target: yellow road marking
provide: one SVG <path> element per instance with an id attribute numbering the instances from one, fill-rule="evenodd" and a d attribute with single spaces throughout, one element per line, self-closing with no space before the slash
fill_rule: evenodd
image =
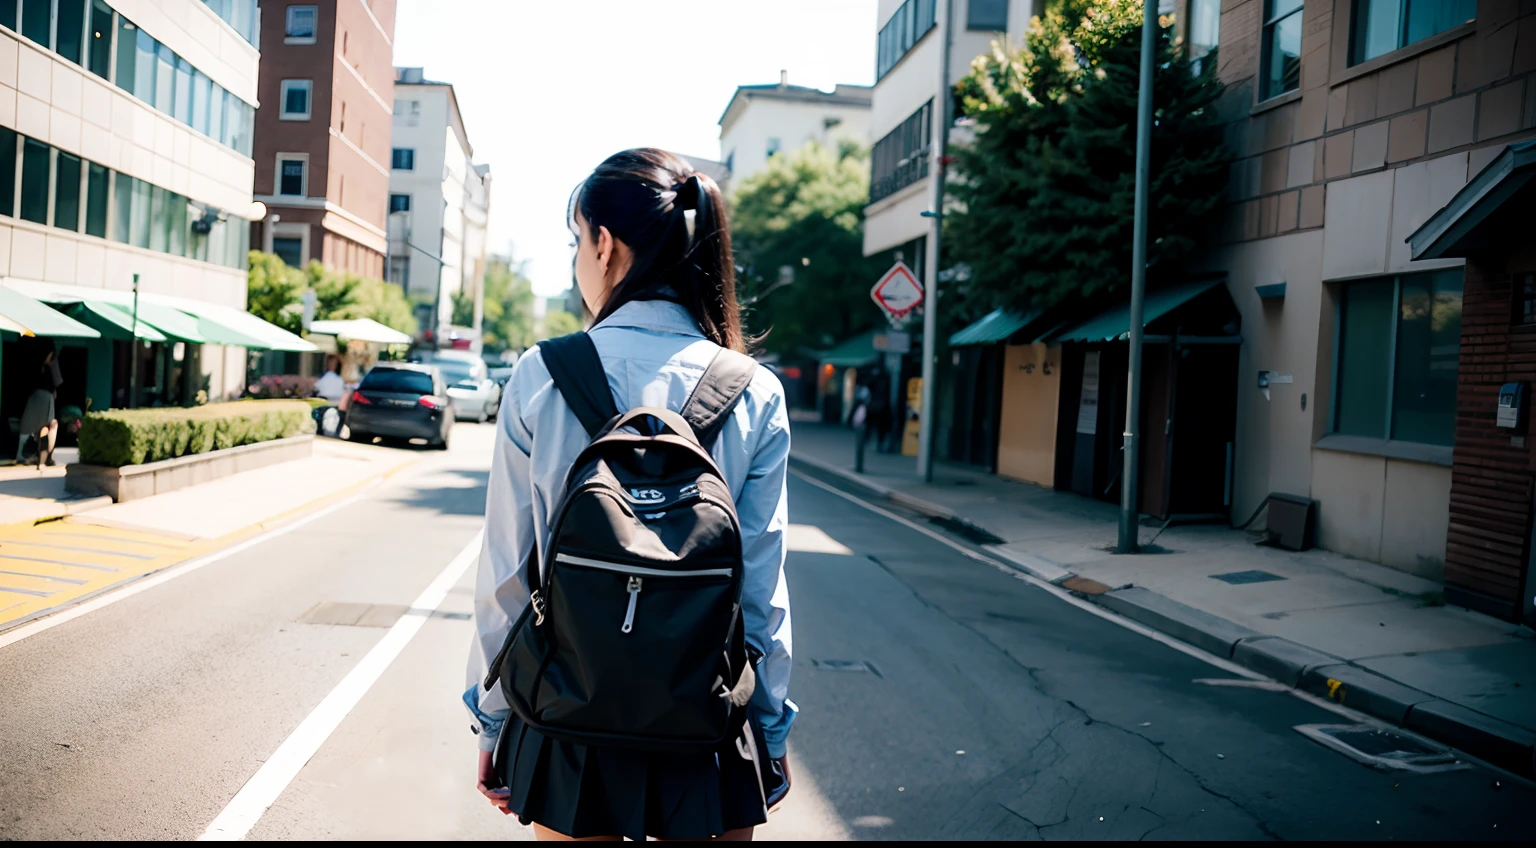
<path id="1" fill-rule="evenodd" d="M 209 542 L 192 542 L 148 532 L 75 523 L 68 518 L 47 523 L 0 528 L 0 630 L 111 587 L 190 559 L 210 548 Z"/>

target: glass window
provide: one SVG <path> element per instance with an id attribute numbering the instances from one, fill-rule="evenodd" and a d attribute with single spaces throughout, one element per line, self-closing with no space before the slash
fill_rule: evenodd
<path id="1" fill-rule="evenodd" d="M 20 138 L 11 127 L 0 126 L 0 215 L 16 215 L 16 146 Z"/>
<path id="2" fill-rule="evenodd" d="M 766 157 L 772 157 L 781 151 L 781 139 L 774 137 L 770 137 L 766 139 Z"/>
<path id="3" fill-rule="evenodd" d="M 108 170 L 102 165 L 90 161 L 87 165 L 87 192 L 84 230 L 89 235 L 105 238 L 107 231 L 108 205 Z"/>
<path id="4" fill-rule="evenodd" d="M 110 68 L 112 37 L 112 20 L 113 10 L 102 0 L 93 0 L 91 7 L 89 41 L 87 49 L 88 69 L 104 79 L 110 79 Z"/>
<path id="5" fill-rule="evenodd" d="M 0 125 L 0 215 L 13 216 L 15 212 L 14 206 L 16 183 L 15 176 L 18 136 L 12 129 Z M 4 4 L 0 4 L 2 10 Z"/>
<path id="6" fill-rule="evenodd" d="M 56 18 L 55 41 L 55 51 L 65 58 L 78 64 L 83 64 L 86 9 L 89 0 L 58 0 Z"/>
<path id="7" fill-rule="evenodd" d="M 137 60 L 135 45 L 138 32 L 136 26 L 123 16 L 117 17 L 116 36 L 118 47 L 114 80 L 121 89 L 130 93 L 135 93 Z"/>
<path id="8" fill-rule="evenodd" d="M 907 0 L 887 21 L 877 36 L 877 79 L 881 78 L 895 66 L 905 55 L 936 23 L 936 0 Z M 1006 22 L 1006 1 L 999 3 L 994 0 L 972 0 L 972 6 L 1005 6 L 1002 13 Z"/>
<path id="9" fill-rule="evenodd" d="M 1343 291 L 1337 371 L 1337 405 L 1334 430 L 1346 434 L 1449 446 L 1453 442 L 1462 308 L 1462 272 L 1461 268 L 1349 284 Z"/>
<path id="10" fill-rule="evenodd" d="M 187 252 L 189 229 L 188 213 L 189 209 L 186 197 L 167 191 L 167 225 L 168 237 L 167 252 L 177 256 L 185 256 Z"/>
<path id="11" fill-rule="evenodd" d="M 969 0 L 967 20 L 968 30 L 1003 32 L 1007 30 L 1008 10 L 1008 0 Z"/>
<path id="12" fill-rule="evenodd" d="M 159 44 L 155 54 L 157 60 L 154 66 L 154 96 L 153 105 L 167 115 L 174 115 L 175 109 L 174 99 L 177 56 L 167 45 Z"/>
<path id="13" fill-rule="evenodd" d="M 1355 0 L 1355 13 L 1353 23 L 1352 64 L 1357 64 L 1419 41 L 1472 20 L 1476 17 L 1477 0 Z"/>
<path id="14" fill-rule="evenodd" d="M 226 109 L 225 102 L 225 91 L 217 83 L 211 83 L 208 124 L 207 133 L 211 139 L 222 142 L 224 138 L 224 118 Z"/>
<path id="15" fill-rule="evenodd" d="M 281 85 L 281 119 L 288 120 L 308 120 L 311 116 L 311 102 L 312 80 L 282 80 Z"/>
<path id="16" fill-rule="evenodd" d="M 19 0 L 0 0 L 0 24 L 14 31 L 16 30 L 18 8 Z"/>
<path id="17" fill-rule="evenodd" d="M 53 226 L 72 231 L 78 231 L 80 224 L 81 159 L 60 150 L 55 167 L 55 194 L 53 220 Z"/>
<path id="18" fill-rule="evenodd" d="M 51 12 L 51 4 L 46 0 L 29 0 L 21 5 L 21 34 L 37 43 L 46 47 L 50 46 Z"/>
<path id="19" fill-rule="evenodd" d="M 200 71 L 193 71 L 192 103 L 192 127 L 207 136 L 210 129 L 210 112 L 211 80 Z"/>
<path id="20" fill-rule="evenodd" d="M 410 369 L 393 368 L 381 365 L 369 370 L 358 387 L 362 390 L 420 394 L 433 394 L 433 382 L 431 376 L 427 373 Z"/>
<path id="21" fill-rule="evenodd" d="M 283 262 L 291 267 L 298 268 L 303 267 L 302 239 L 298 237 L 274 237 L 272 241 L 273 245 L 273 253 L 283 260 Z"/>
<path id="22" fill-rule="evenodd" d="M 23 146 L 20 203 L 20 217 L 35 223 L 47 224 L 47 217 L 50 181 L 50 147 L 40 142 L 29 138 L 24 140 Z"/>
<path id="23" fill-rule="evenodd" d="M 131 241 L 131 232 L 133 189 L 134 178 L 121 172 L 116 172 L 114 180 L 112 240 L 125 244 Z"/>
<path id="24" fill-rule="evenodd" d="M 169 192 L 158 186 L 150 186 L 149 233 L 149 248 L 161 252 L 166 252 L 168 248 L 169 237 L 169 212 L 168 205 Z"/>
<path id="25" fill-rule="evenodd" d="M 279 179 L 277 194 L 289 196 L 303 196 L 305 192 L 305 161 L 301 159 L 278 159 Z"/>
<path id="26" fill-rule="evenodd" d="M 190 126 L 192 122 L 192 86 L 193 72 L 192 67 L 186 58 L 177 57 L 175 90 L 174 95 L 174 117 L 181 122 Z"/>
<path id="27" fill-rule="evenodd" d="M 414 170 L 414 149 L 406 148 L 392 148 L 392 168 L 399 170 Z"/>
<path id="28" fill-rule="evenodd" d="M 1189 0 L 1189 21 L 1188 44 L 1189 55 L 1193 63 L 1193 71 L 1197 74 L 1204 73 L 1209 63 L 1214 63 L 1214 57 L 1219 45 L 1220 21 L 1220 0 Z"/>
<path id="29" fill-rule="evenodd" d="M 132 187 L 132 206 L 131 223 L 132 245 L 143 248 L 149 248 L 151 241 L 151 197 L 152 193 L 150 185 L 142 180 L 134 179 Z"/>
<path id="30" fill-rule="evenodd" d="M 239 122 L 238 107 L 241 102 L 238 98 L 226 91 L 225 104 L 226 104 L 223 131 L 220 139 L 228 146 L 234 147 L 238 132 Z"/>
<path id="31" fill-rule="evenodd" d="M 286 19 L 285 36 L 290 39 L 306 39 L 312 41 L 316 38 L 317 7 L 313 5 L 289 5 L 286 10 Z"/>
<path id="32" fill-rule="evenodd" d="M 404 194 L 391 194 L 389 201 L 389 212 L 406 212 L 410 211 L 411 205 L 411 199 L 410 195 Z"/>
<path id="33" fill-rule="evenodd" d="M 1300 56 L 1303 9 L 1303 0 L 1266 0 L 1266 14 L 1263 29 L 1263 69 L 1261 98 L 1267 99 L 1299 88 Z"/>

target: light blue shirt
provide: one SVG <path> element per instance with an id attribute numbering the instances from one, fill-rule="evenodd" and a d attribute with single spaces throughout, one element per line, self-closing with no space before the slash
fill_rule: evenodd
<path id="1" fill-rule="evenodd" d="M 528 599 L 526 565 L 536 537 L 541 550 L 547 544 L 551 514 L 563 495 L 564 477 L 590 438 L 555 387 L 538 348 L 532 348 L 518 362 L 503 397 L 487 494 L 484 542 L 477 569 L 474 616 L 478 634 L 470 652 L 464 701 L 473 716 L 481 750 L 492 750 L 509 709 L 499 685 L 486 692 L 481 683 Z M 787 468 L 790 444 L 788 413 L 781 384 L 767 368 L 760 368 L 719 435 L 711 453 L 735 499 L 742 532 L 744 563 L 742 602 L 747 639 L 763 654 L 750 710 L 764 730 L 769 756 L 782 757 L 796 708 L 787 698 L 792 646 L 789 598 L 784 572 L 787 517 Z M 705 339 L 686 309 L 668 300 L 631 302 L 589 331 L 601 358 L 618 409 L 645 406 L 680 410 L 719 348 Z"/>

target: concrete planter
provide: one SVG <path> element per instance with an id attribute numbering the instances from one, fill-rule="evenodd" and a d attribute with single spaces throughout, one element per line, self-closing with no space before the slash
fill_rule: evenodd
<path id="1" fill-rule="evenodd" d="M 121 503 L 181 489 L 233 474 L 312 455 L 314 435 L 302 435 L 293 437 L 137 465 L 115 467 L 74 463 L 66 467 L 65 484 L 69 492 L 84 495 L 105 495 Z"/>

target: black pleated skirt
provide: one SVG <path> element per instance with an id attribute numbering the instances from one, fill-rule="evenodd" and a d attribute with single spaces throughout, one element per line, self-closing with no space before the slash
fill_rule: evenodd
<path id="1" fill-rule="evenodd" d="M 497 753 L 497 768 L 510 791 L 509 806 L 524 825 L 536 824 L 571 837 L 623 836 L 640 842 L 648 836 L 661 839 L 703 839 L 766 822 L 767 814 L 759 767 L 766 751 L 761 733 L 750 720 L 739 736 L 718 752 L 691 754 L 657 754 L 575 744 L 548 738 L 511 713 L 504 726 Z"/>

